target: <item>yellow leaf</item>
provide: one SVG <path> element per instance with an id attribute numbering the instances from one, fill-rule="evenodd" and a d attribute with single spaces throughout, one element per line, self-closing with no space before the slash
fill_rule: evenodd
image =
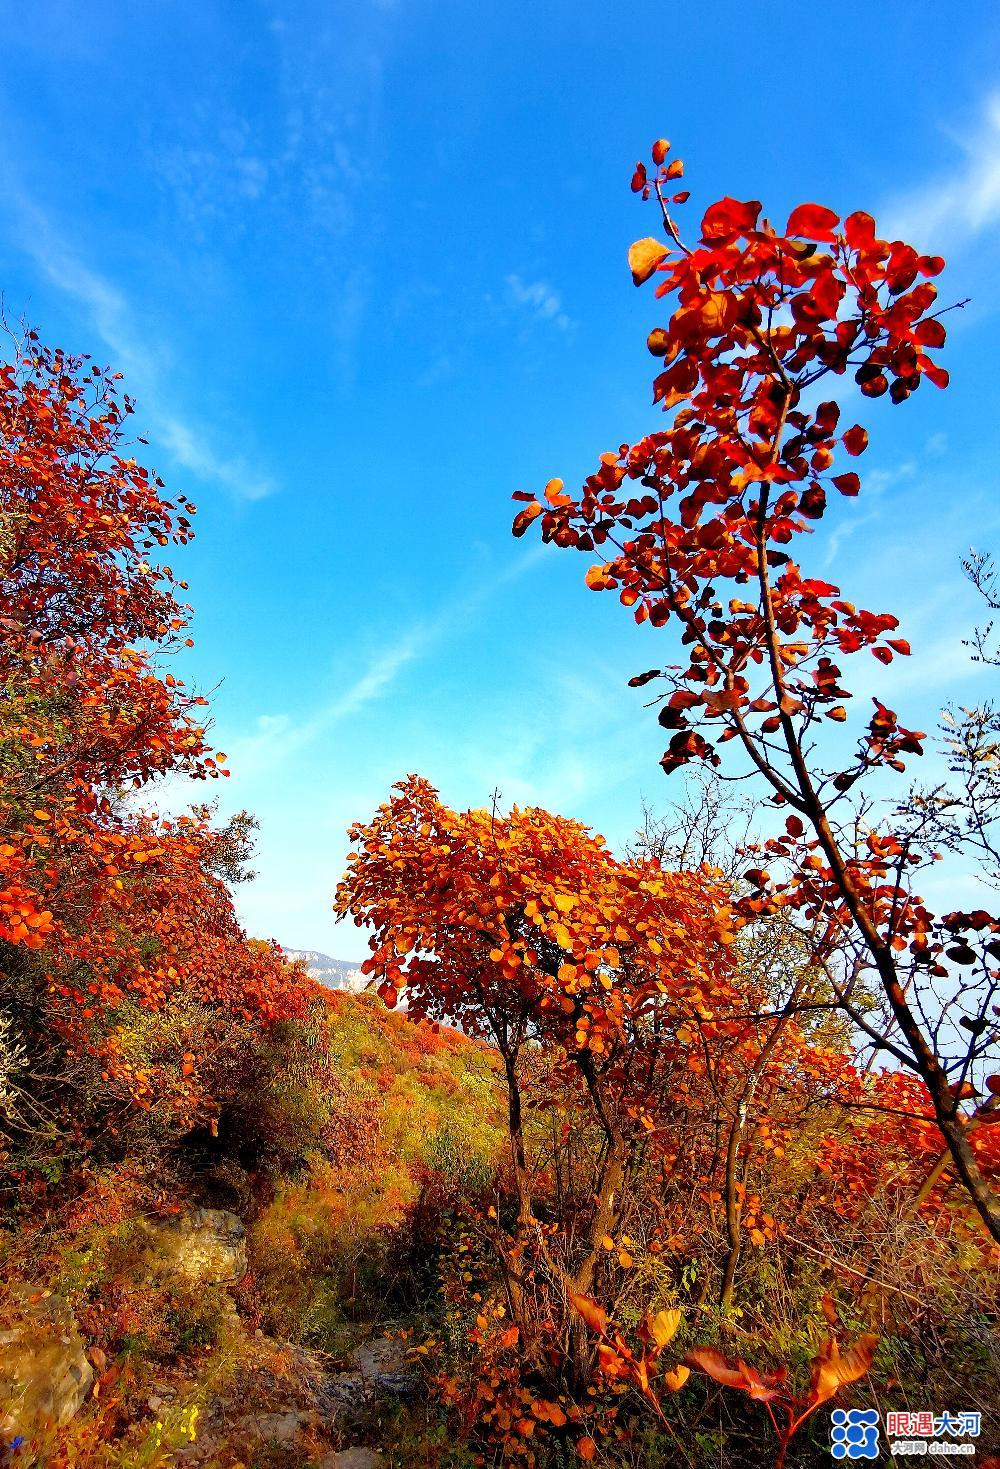
<path id="1" fill-rule="evenodd" d="M 677 1392 L 682 1388 L 690 1376 L 690 1368 L 682 1363 L 676 1367 L 665 1372 L 663 1376 L 663 1383 L 670 1392 Z"/>
<path id="2" fill-rule="evenodd" d="M 668 254 L 667 246 L 657 240 L 647 237 L 632 244 L 628 253 L 628 261 L 635 285 L 640 285 L 652 275 L 657 266 Z"/>
<path id="3" fill-rule="evenodd" d="M 673 1339 L 679 1327 L 682 1317 L 681 1311 L 676 1309 L 658 1311 L 649 1321 L 649 1329 L 658 1347 L 663 1348 Z"/>

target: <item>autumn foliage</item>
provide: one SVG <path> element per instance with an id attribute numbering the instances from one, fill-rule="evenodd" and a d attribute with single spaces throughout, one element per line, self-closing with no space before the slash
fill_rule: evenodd
<path id="1" fill-rule="evenodd" d="M 188 642 L 184 586 L 160 558 L 190 540 L 193 505 L 166 499 L 161 482 L 127 453 L 125 429 L 131 405 L 101 369 L 42 347 L 32 334 L 19 344 L 16 360 L 0 370 L 0 574 L 4 591 L 0 636 L 0 866 L 0 933 L 7 1003 L 22 1022 L 27 1061 L 49 1075 L 47 1106 L 72 1107 L 69 1097 L 86 1072 L 105 1107 L 166 1108 L 180 1119 L 209 1121 L 217 1110 L 202 1067 L 234 1013 L 266 1026 L 301 1005 L 276 949 L 246 941 L 225 883 L 227 832 L 212 830 L 207 807 L 179 819 L 162 819 L 141 805 L 140 790 L 167 773 L 198 781 L 225 773 L 224 758 L 208 745 L 203 698 L 187 689 L 165 662 Z M 170 1052 L 154 1055 L 134 1040 L 130 1016 L 167 1014 L 179 998 L 187 1009 Z M 15 1115 L 30 1137 L 42 1098 L 33 1098 L 34 1115 Z M 52 1046 L 62 1047 L 63 1061 L 55 1066 Z"/>
<path id="2" fill-rule="evenodd" d="M 497 1191 L 467 1203 L 441 1284 L 449 1311 L 462 1323 L 476 1366 L 443 1368 L 437 1390 L 461 1411 L 466 1427 L 533 1463 L 546 1436 L 568 1437 L 585 1459 L 632 1432 L 624 1405 L 637 1393 L 657 1422 L 667 1423 L 665 1399 L 693 1388 L 692 1367 L 718 1376 L 727 1353 L 698 1340 L 698 1320 L 720 1296 L 729 1311 L 738 1267 L 746 1279 L 780 1240 L 808 1265 L 836 1240 L 852 1258 L 873 1209 L 905 1219 L 915 1206 L 932 1229 L 944 1199 L 934 1168 L 942 1147 L 927 1095 L 914 1077 L 866 1068 L 828 1004 L 806 1013 L 781 993 L 790 974 L 795 994 L 822 983 L 822 970 L 796 933 L 777 929 L 774 916 L 737 914 L 734 893 L 717 870 L 672 872 L 652 855 L 622 861 L 585 827 L 539 810 L 453 812 L 424 780 L 410 776 L 368 822 L 351 830 L 354 849 L 337 897 L 338 910 L 373 930 L 367 968 L 392 1006 L 403 996 L 411 1014 L 454 1020 L 489 1039 L 500 1055 L 507 1096 L 508 1161 Z M 782 1448 L 816 1407 L 869 1368 L 877 1337 L 840 1337 L 823 1317 L 818 1287 L 809 1308 L 828 1332 L 815 1342 L 820 1386 L 798 1388 L 785 1364 L 749 1397 L 769 1405 Z M 992 1147 L 983 1159 L 994 1176 L 999 1161 Z M 763 938 L 773 951 L 765 962 L 754 948 Z"/>
<path id="3" fill-rule="evenodd" d="M 659 365 L 652 395 L 669 425 L 606 455 L 576 496 L 554 479 L 539 498 L 520 492 L 515 535 L 537 523 L 545 540 L 601 558 L 586 574 L 590 589 L 614 592 L 639 623 L 678 626 L 681 660 L 631 680 L 654 693 L 669 740 L 663 770 L 719 766 L 729 743 L 780 812 L 779 825 L 735 871 L 672 872 L 654 856 L 618 861 L 589 832 L 541 811 L 451 813 L 425 783 L 411 777 L 367 826 L 360 826 L 337 908 L 373 928 L 371 971 L 387 999 L 488 1034 L 501 1053 L 509 1098 L 510 1177 L 491 1207 L 470 1210 L 445 1292 L 479 1358 L 472 1377 L 445 1373 L 440 1388 L 504 1453 L 534 1461 L 546 1436 L 569 1439 L 585 1460 L 634 1434 L 624 1405 L 637 1397 L 664 1431 L 684 1417 L 670 1402 L 708 1378 L 763 1405 L 772 1418 L 780 1463 L 816 1408 L 869 1372 L 881 1335 L 857 1328 L 872 1304 L 873 1250 L 861 1241 L 877 1216 L 886 1237 L 914 1230 L 947 1275 L 943 1235 L 957 1226 L 982 1262 L 1000 1233 L 995 1097 L 997 919 L 983 910 L 934 916 L 912 886 L 929 857 L 927 801 L 914 792 L 881 830 L 855 803 L 868 780 L 905 771 L 926 740 L 877 697 L 852 750 L 837 733 L 851 716 L 842 664 L 862 652 L 884 665 L 911 653 L 893 614 L 857 607 L 833 583 L 804 573 L 790 549 L 842 499 L 854 500 L 869 433 L 822 393 L 822 380 L 851 378 L 863 397 L 902 404 L 927 381 L 941 389 L 949 380 L 937 357 L 946 333 L 934 283 L 944 261 L 880 236 L 871 216 L 802 204 L 779 231 L 756 203 L 724 198 L 705 209 L 697 239 L 688 244 L 675 217 L 683 168 L 662 139 L 631 180 L 634 192 L 655 201 L 663 235 L 633 244 L 628 260 L 636 286 L 652 281 L 670 311 L 646 342 Z M 795 1297 L 812 1275 L 816 1293 L 800 1307 L 812 1349 L 806 1382 L 771 1341 L 766 1368 L 724 1345 L 769 1271 L 773 1287 Z M 850 1333 L 814 1262 L 836 1258 L 838 1290 L 861 1280 Z M 715 1308 L 723 1347 L 700 1341 Z"/>
<path id="4" fill-rule="evenodd" d="M 993 1238 L 1000 1242 L 1000 1204 L 980 1164 L 978 1122 L 994 1114 L 963 1111 L 963 1100 L 984 1090 L 997 1036 L 998 919 L 984 910 L 933 915 L 912 884 L 929 857 L 927 801 L 917 797 L 882 828 L 861 815 L 856 801 L 869 777 L 905 770 L 926 739 L 876 696 L 852 749 L 822 736 L 847 721 L 851 698 L 842 665 L 849 656 L 866 652 L 885 665 L 911 652 L 894 615 L 856 607 L 833 583 L 805 574 L 789 548 L 828 514 L 828 500 L 859 495 L 861 478 L 848 464 L 865 451 L 869 434 L 820 389 L 827 379 L 851 380 L 865 397 L 901 405 L 926 382 L 943 389 L 949 376 L 936 357 L 947 335 L 934 281 L 945 263 L 899 240 L 883 240 L 871 215 L 803 203 L 780 230 L 763 217 L 760 203 L 723 198 L 704 211 L 697 240 L 688 245 L 671 211 L 689 198 L 672 190 L 683 169 L 660 141 L 651 175 L 639 165 L 632 189 L 655 200 L 664 238 L 639 240 L 628 257 L 636 285 L 655 280 L 657 298 L 672 302 L 666 325 L 652 330 L 647 345 L 662 367 L 654 383 L 654 401 L 672 415 L 669 426 L 606 455 L 576 497 L 552 480 L 541 501 L 526 493 L 513 530 L 520 535 L 537 519 L 545 539 L 563 547 L 611 555 L 586 573 L 591 589 L 614 592 L 639 623 L 678 625 L 682 663 L 634 677 L 636 687 L 665 680 L 658 720 L 671 733 L 662 764 L 668 775 L 693 763 L 718 766 L 730 741 L 778 807 L 791 813 L 765 847 L 765 861 L 748 866 L 742 913 L 795 912 L 820 934 L 814 950 L 841 1007 L 862 1033 L 923 1082 L 952 1165 Z M 881 988 L 881 1013 L 867 1017 L 855 1002 L 855 986 L 868 970 Z M 944 1020 L 950 1006 L 966 1035 Z"/>
<path id="5" fill-rule="evenodd" d="M 990 862 L 996 755 L 972 716 L 951 745 L 973 804 L 917 787 L 877 804 L 927 743 L 879 697 L 858 721 L 843 669 L 855 653 L 887 665 L 911 652 L 892 613 L 864 610 L 792 557 L 804 534 L 859 495 L 868 431 L 826 394 L 828 377 L 899 406 L 926 382 L 945 387 L 941 260 L 880 236 L 871 216 L 802 204 L 778 231 L 754 200 L 711 203 L 690 243 L 676 220 L 683 167 L 660 139 L 631 187 L 656 208 L 656 232 L 628 251 L 632 279 L 666 304 L 648 339 L 663 427 L 606 455 L 576 495 L 553 479 L 540 497 L 522 493 L 513 529 L 589 556 L 588 587 L 613 592 L 639 623 L 678 631 L 676 649 L 631 683 L 650 692 L 668 740 L 662 767 L 700 793 L 682 843 L 652 822 L 623 855 L 582 823 L 539 808 L 454 810 L 427 780 L 411 774 L 356 826 L 334 909 L 366 932 L 371 994 L 331 996 L 239 925 L 230 888 L 244 878 L 253 822 L 245 813 L 221 825 L 204 799 L 174 817 L 153 809 L 161 776 L 201 783 L 226 776 L 225 756 L 211 746 L 206 700 L 170 670 L 190 642 L 186 587 L 165 561 L 188 543 L 194 509 L 130 456 L 128 401 L 111 375 L 25 337 L 0 375 L 0 1258 L 65 1292 L 95 1352 L 96 1394 L 51 1463 L 168 1464 L 163 1438 L 139 1432 L 155 1377 L 168 1370 L 206 1401 L 233 1364 L 318 1349 L 329 1363 L 384 1313 L 427 1378 L 427 1399 L 399 1411 L 428 1430 L 398 1460 L 459 1469 L 491 1464 L 827 1463 L 827 1403 L 964 1408 L 996 1396 L 1000 1218 L 999 919 L 985 908 L 934 915 L 914 886 L 940 844 Z M 204 1294 L 141 1274 L 152 1227 L 209 1198 L 239 1207 L 248 1225 L 246 1276 Z M 717 770 L 756 780 L 764 795 L 745 840 Z"/>

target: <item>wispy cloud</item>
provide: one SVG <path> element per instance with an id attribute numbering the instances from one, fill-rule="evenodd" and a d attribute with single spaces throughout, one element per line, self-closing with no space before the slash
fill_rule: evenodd
<path id="1" fill-rule="evenodd" d="M 508 304 L 528 312 L 536 320 L 551 323 L 561 330 L 568 330 L 573 324 L 571 318 L 564 312 L 560 294 L 544 281 L 526 281 L 519 274 L 513 273 L 506 277 L 505 285 Z"/>
<path id="2" fill-rule="evenodd" d="M 411 626 L 398 638 L 373 651 L 355 679 L 336 696 L 298 721 L 283 713 L 261 715 L 250 735 L 229 740 L 234 769 L 244 775 L 257 776 L 265 769 L 269 771 L 297 755 L 387 693 L 407 666 L 426 656 L 453 635 L 467 630 L 479 612 L 508 584 L 530 571 L 547 551 L 540 543 L 491 578 L 483 578 L 472 591 L 448 601 L 437 613 Z"/>
<path id="3" fill-rule="evenodd" d="M 125 374 L 129 391 L 140 401 L 145 424 L 181 467 L 241 498 L 255 501 L 268 495 L 276 488 L 272 480 L 247 464 L 241 457 L 228 455 L 213 445 L 210 433 L 174 403 L 168 380 L 168 350 L 141 329 L 137 314 L 124 294 L 106 278 L 92 269 L 65 244 L 42 209 L 19 190 L 10 190 L 18 246 L 29 256 L 58 290 L 88 311 L 95 332 L 111 355 L 111 365 Z"/>
<path id="4" fill-rule="evenodd" d="M 916 240 L 924 250 L 951 247 L 982 234 L 1000 219 L 1000 93 L 993 93 L 988 99 L 977 122 L 964 132 L 953 135 L 961 156 L 953 169 L 892 202 L 884 212 L 883 222 L 890 236 Z"/>
<path id="5" fill-rule="evenodd" d="M 912 480 L 916 467 L 914 461 L 906 461 L 893 469 L 876 469 L 867 474 L 864 481 L 865 501 L 867 508 L 860 513 L 844 513 L 826 539 L 826 552 L 823 564 L 827 570 L 833 566 L 844 544 L 864 526 L 879 519 L 882 511 L 879 501 L 890 490 L 901 482 Z"/>

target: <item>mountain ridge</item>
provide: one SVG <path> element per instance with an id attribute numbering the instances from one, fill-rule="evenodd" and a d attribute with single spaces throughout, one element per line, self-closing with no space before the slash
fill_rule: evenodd
<path id="1" fill-rule="evenodd" d="M 315 949 L 301 949 L 282 946 L 282 950 L 288 959 L 303 962 L 309 975 L 328 988 L 355 993 L 363 991 L 369 983 L 369 977 L 361 972 L 360 963 L 338 959 Z"/>

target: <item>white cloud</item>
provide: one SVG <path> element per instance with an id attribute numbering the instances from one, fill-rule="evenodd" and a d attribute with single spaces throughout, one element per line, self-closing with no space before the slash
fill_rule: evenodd
<path id="1" fill-rule="evenodd" d="M 950 247 L 981 234 L 1000 220 L 1000 92 L 989 97 L 979 121 L 965 133 L 955 135 L 954 140 L 964 157 L 952 170 L 891 203 L 884 213 L 883 226 L 888 235 L 914 241 L 921 249 L 934 250 Z"/>
<path id="2" fill-rule="evenodd" d="M 561 330 L 567 330 L 574 324 L 563 309 L 560 295 L 544 281 L 527 282 L 519 274 L 511 274 L 506 277 L 507 299 L 510 304 L 530 312 L 535 319 L 552 323 Z"/>
<path id="3" fill-rule="evenodd" d="M 125 374 L 127 391 L 138 400 L 151 435 L 163 445 L 181 467 L 245 500 L 259 500 L 276 488 L 271 478 L 250 467 L 242 458 L 225 454 L 211 443 L 209 433 L 172 402 L 167 380 L 169 351 L 142 331 L 135 313 L 125 295 L 73 253 L 57 233 L 44 212 L 18 189 L 9 191 L 18 228 L 17 244 L 30 256 L 57 289 L 88 311 L 95 331 L 111 355 L 111 365 Z"/>

